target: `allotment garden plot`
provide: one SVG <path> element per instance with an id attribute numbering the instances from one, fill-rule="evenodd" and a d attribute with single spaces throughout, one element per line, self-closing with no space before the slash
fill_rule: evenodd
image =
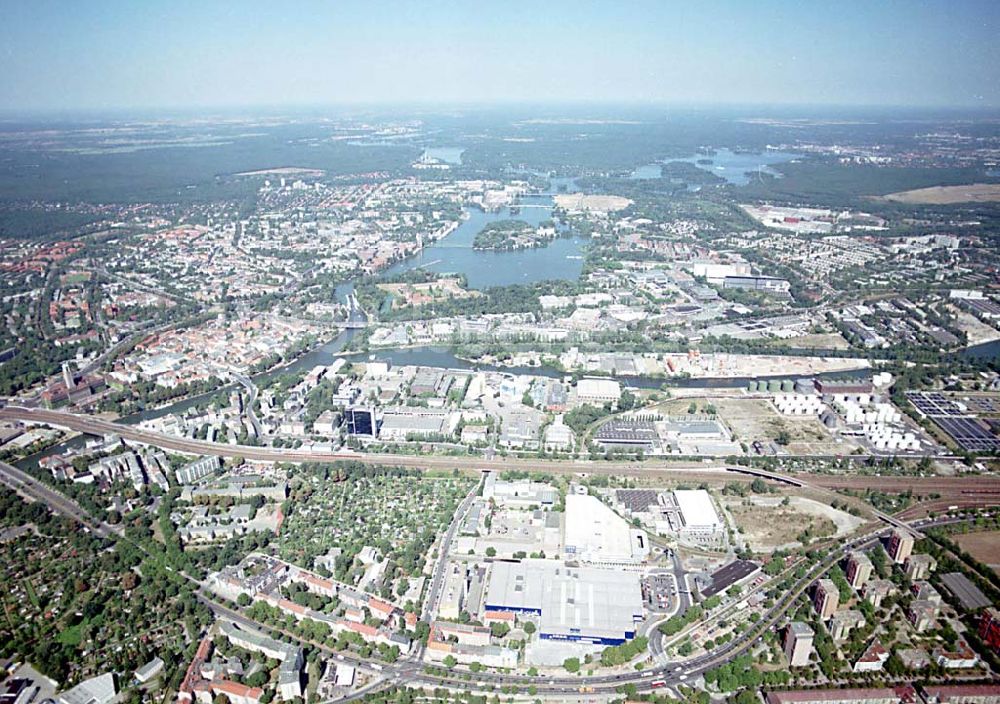
<path id="1" fill-rule="evenodd" d="M 295 477 L 289 514 L 282 527 L 279 546 L 281 557 L 308 568 L 324 564 L 338 579 L 355 582 L 363 577 L 367 563 L 391 563 L 401 574 L 412 575 L 420 571 L 427 551 L 436 537 L 446 529 L 461 501 L 474 485 L 474 480 L 465 476 L 437 477 L 400 471 L 384 472 L 372 470 L 345 475 L 306 469 Z"/>

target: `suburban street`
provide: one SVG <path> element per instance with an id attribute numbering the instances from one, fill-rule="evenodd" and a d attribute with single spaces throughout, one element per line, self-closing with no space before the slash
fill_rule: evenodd
<path id="1" fill-rule="evenodd" d="M 33 499 L 44 503 L 57 513 L 76 520 L 103 537 L 122 534 L 122 530 L 98 520 L 91 516 L 73 501 L 61 493 L 56 491 L 17 468 L 9 464 L 0 462 L 0 481 L 14 490 Z"/>

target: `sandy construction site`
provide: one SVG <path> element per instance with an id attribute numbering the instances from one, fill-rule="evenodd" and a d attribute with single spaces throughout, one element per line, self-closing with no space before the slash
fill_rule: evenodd
<path id="1" fill-rule="evenodd" d="M 1000 201 L 1000 184 L 969 184 L 954 186 L 939 186 L 892 193 L 878 198 L 886 201 L 910 204 L 950 204 L 972 202 L 995 202 Z"/>
<path id="2" fill-rule="evenodd" d="M 614 212 L 626 208 L 633 202 L 625 197 L 610 195 L 590 195 L 575 193 L 573 194 L 559 194 L 553 197 L 557 206 L 571 212 L 593 211 L 598 212 Z"/>

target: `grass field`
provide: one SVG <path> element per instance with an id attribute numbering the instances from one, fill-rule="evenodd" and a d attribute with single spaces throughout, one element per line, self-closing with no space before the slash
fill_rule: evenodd
<path id="1" fill-rule="evenodd" d="M 61 283 L 66 286 L 77 285 L 90 281 L 92 275 L 88 272 L 73 272 L 65 275 L 61 277 Z"/>
<path id="2" fill-rule="evenodd" d="M 72 647 L 78 647 L 82 641 L 82 628 L 83 624 L 81 623 L 62 630 L 57 636 L 57 640 L 60 644 Z"/>
<path id="3" fill-rule="evenodd" d="M 987 565 L 1000 575 L 1000 531 L 985 531 L 958 535 L 954 536 L 954 540 L 958 543 L 960 547 L 981 562 Z"/>

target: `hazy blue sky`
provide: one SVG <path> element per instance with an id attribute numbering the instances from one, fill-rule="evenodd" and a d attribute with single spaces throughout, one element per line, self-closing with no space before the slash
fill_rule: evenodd
<path id="1" fill-rule="evenodd" d="M 0 110 L 325 104 L 383 102 L 598 101 L 709 103 L 823 103 L 1000 107 L 1000 0 L 832 0 L 821 2 L 787 0 L 562 2 L 557 0 L 437 2 L 433 0 L 402 2 L 207 0 L 0 0 Z"/>

